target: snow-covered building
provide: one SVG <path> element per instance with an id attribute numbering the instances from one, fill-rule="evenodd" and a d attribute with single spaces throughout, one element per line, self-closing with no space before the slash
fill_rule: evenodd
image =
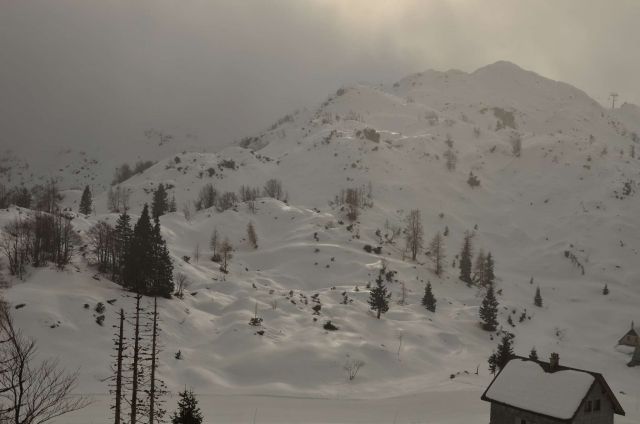
<path id="1" fill-rule="evenodd" d="M 549 363 L 516 356 L 499 372 L 484 393 L 481 399 L 491 403 L 490 424 L 550 424 L 561 423 L 584 424 L 613 424 L 615 414 L 626 415 L 623 409 L 602 375 L 595 372 L 567 367 L 559 365 L 559 356 L 553 353 Z"/>
<path id="2" fill-rule="evenodd" d="M 619 340 L 618 344 L 623 345 L 635 347 L 636 346 L 640 346 L 640 337 L 634 326 L 634 324 L 632 321 L 630 330 Z"/>

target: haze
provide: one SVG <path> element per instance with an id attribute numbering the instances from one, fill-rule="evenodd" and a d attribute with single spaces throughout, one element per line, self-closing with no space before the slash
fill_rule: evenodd
<path id="1" fill-rule="evenodd" d="M 210 151 L 259 130 L 293 109 L 315 104 L 342 85 L 360 81 L 389 82 L 428 68 L 472 70 L 498 60 L 507 60 L 551 78 L 566 81 L 582 89 L 604 104 L 611 90 L 620 93 L 619 101 L 639 103 L 640 45 L 637 33 L 640 11 L 637 1 L 568 1 L 554 2 L 491 0 L 487 1 L 363 0 L 193 1 L 0 0 L 0 107 L 1 145 L 10 147 L 99 146 L 117 152 L 121 146 L 143 139 L 143 131 L 152 127 L 192 141 Z"/>

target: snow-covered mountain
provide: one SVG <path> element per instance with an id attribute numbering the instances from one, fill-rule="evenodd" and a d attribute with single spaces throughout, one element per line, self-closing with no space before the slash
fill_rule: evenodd
<path id="1" fill-rule="evenodd" d="M 640 369 L 626 367 L 630 352 L 615 346 L 632 321 L 640 322 L 640 241 L 637 148 L 640 114 L 634 104 L 608 111 L 577 88 L 542 77 L 502 61 L 470 73 L 426 71 L 388 86 L 356 85 L 342 88 L 317 107 L 287 115 L 267 130 L 216 153 L 174 153 L 119 186 L 131 191 L 130 210 L 137 214 L 160 182 L 166 184 L 179 209 L 160 218 L 177 272 L 185 274 L 190 282 L 185 298 L 161 301 L 164 352 L 160 371 L 173 391 L 190 384 L 200 393 L 374 399 L 399 397 L 403 410 L 398 422 L 466 422 L 480 412 L 489 413 L 478 400 L 490 379 L 485 361 L 499 340 L 478 326 L 478 308 L 484 291 L 460 282 L 455 264 L 465 231 L 473 231 L 474 251 L 490 251 L 496 260 L 501 326 L 515 335 L 515 351 L 525 356 L 534 345 L 542 358 L 558 351 L 562 363 L 603 373 L 628 413 L 620 423 L 639 421 Z M 70 366 L 82 366 L 80 391 L 105 394 L 113 329 L 96 325 L 92 308 L 98 301 L 107 304 L 106 323 L 114 323 L 117 309 L 131 303 L 123 291 L 88 263 L 89 256 L 77 254 L 64 272 L 49 268 L 31 269 L 24 283 L 2 274 L 11 284 L 5 295 L 13 304 L 26 304 L 15 312 L 17 322 L 48 352 Z M 287 193 L 287 203 L 269 198 L 258 199 L 255 214 L 244 203 L 223 212 L 206 208 L 185 219 L 182 205 L 192 205 L 202 186 L 210 182 L 220 191 L 238 191 L 241 186 L 260 187 L 270 178 L 280 179 Z M 405 259 L 403 235 L 382 243 L 378 235 L 403 226 L 407 211 L 421 210 L 426 242 L 447 228 L 445 273 L 437 278 L 428 256 L 421 252 L 416 263 Z M 378 321 L 368 311 L 366 283 L 372 282 L 383 260 L 396 273 L 390 310 Z M 332 201 L 342 188 L 371 187 L 373 202 L 352 225 Z M 209 237 L 215 227 L 236 246 L 228 275 L 221 274 L 216 263 L 210 262 Z M 104 193 L 95 193 L 96 214 L 72 220 L 82 238 L 97 220 L 116 221 Z M 445 393 L 463 400 L 458 413 L 446 416 L 435 401 Z M 430 281 L 438 301 L 436 314 L 427 311 L 420 303 L 426 281 Z M 366 363 L 354 381 L 346 382 L 343 366 L 348 359 L 359 359 Z M 254 412 L 251 403 L 245 415 L 217 406 L 229 422 L 247 422 Z M 314 412 L 280 418 L 275 413 L 270 422 L 313 422 Z M 246 241 L 246 225 L 252 220 L 259 238 L 257 250 Z M 107 408 L 102 402 L 92 408 L 94 422 L 106 422 Z M 343 407 L 323 417 L 329 422 L 348 422 Z M 13 207 L 0 213 L 1 224 L 27 211 Z M 260 329 L 247 325 L 256 305 L 264 321 Z M 534 292 L 539 285 L 545 303 L 541 309 L 533 305 Z M 77 210 L 78 194 L 68 193 L 64 205 Z M 364 245 L 381 246 L 381 254 L 365 252 Z M 388 422 L 391 418 L 371 415 L 367 422 Z M 327 332 L 322 326 L 329 320 L 340 330 Z M 470 172 L 479 179 L 479 187 L 468 184 Z M 407 301 L 398 305 L 404 287 Z M 611 294 L 601 294 L 606 283 Z M 179 349 L 185 359 L 173 357 Z"/>

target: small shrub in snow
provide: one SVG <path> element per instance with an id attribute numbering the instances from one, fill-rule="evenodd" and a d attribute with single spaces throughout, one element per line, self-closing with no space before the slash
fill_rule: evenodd
<path id="1" fill-rule="evenodd" d="M 361 368 L 365 365 L 364 361 L 358 359 L 354 359 L 348 358 L 343 367 L 343 369 L 346 371 L 348 380 L 350 381 L 354 380 L 358 373 Z"/>
<path id="2" fill-rule="evenodd" d="M 366 129 L 356 131 L 356 136 L 361 139 L 366 139 L 373 142 L 378 143 L 380 142 L 380 133 L 378 133 L 375 129 L 369 128 L 364 128 Z"/>
<path id="3" fill-rule="evenodd" d="M 105 317 L 104 315 L 100 315 L 96 317 L 96 323 L 101 326 L 105 325 L 104 324 Z"/>
<path id="4" fill-rule="evenodd" d="M 191 258 L 189 257 L 191 256 L 184 255 L 182 258 L 184 262 L 189 263 Z"/>
<path id="5" fill-rule="evenodd" d="M 324 329 L 328 331 L 336 331 L 340 329 L 336 326 L 329 320 L 323 326 Z"/>
<path id="6" fill-rule="evenodd" d="M 602 291 L 603 296 L 604 295 L 608 295 L 610 291 L 609 292 L 608 286 L 606 283 Z"/>
<path id="7" fill-rule="evenodd" d="M 538 307 L 542 307 L 543 305 L 543 301 L 541 296 L 540 289 L 541 288 L 537 287 L 536 292 L 534 298 L 534 305 Z"/>
<path id="8" fill-rule="evenodd" d="M 98 302 L 96 305 L 95 310 L 98 314 L 103 314 L 105 311 L 105 306 L 102 302 Z"/>
<path id="9" fill-rule="evenodd" d="M 467 181 L 468 185 L 473 188 L 480 186 L 480 181 L 477 176 L 472 173 L 474 172 L 470 172 Z"/>
<path id="10" fill-rule="evenodd" d="M 178 350 L 178 352 L 176 352 L 174 356 L 176 360 L 182 360 L 183 358 L 181 350 Z"/>

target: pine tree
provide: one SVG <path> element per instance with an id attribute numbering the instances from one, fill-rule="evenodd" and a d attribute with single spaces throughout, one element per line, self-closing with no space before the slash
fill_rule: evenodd
<path id="1" fill-rule="evenodd" d="M 133 234 L 130 221 L 132 220 L 125 210 L 119 217 L 116 224 L 114 235 L 114 254 L 113 252 L 114 260 L 113 279 L 122 283 L 124 275 L 124 270 L 126 258 L 130 248 L 131 239 Z"/>
<path id="2" fill-rule="evenodd" d="M 512 346 L 514 335 L 510 333 L 506 333 L 502 338 L 501 342 L 498 347 L 496 352 L 491 355 L 488 360 L 490 373 L 494 374 L 498 371 L 502 370 L 507 363 L 514 357 L 513 347 Z"/>
<path id="3" fill-rule="evenodd" d="M 167 212 L 169 209 L 168 195 L 165 188 L 164 184 L 160 183 L 155 191 L 153 196 L 152 207 L 152 216 L 154 219 L 158 218 Z"/>
<path id="4" fill-rule="evenodd" d="M 610 291 L 609 292 L 608 286 L 606 283 L 602 291 L 603 296 L 604 295 L 608 295 Z"/>
<path id="5" fill-rule="evenodd" d="M 441 276 L 443 271 L 443 263 L 445 258 L 444 241 L 442 236 L 439 231 L 431 241 L 430 246 L 430 255 L 433 262 L 434 267 L 434 271 L 437 276 Z"/>
<path id="6" fill-rule="evenodd" d="M 488 252 L 486 256 L 484 271 L 485 273 L 485 280 L 483 285 L 487 286 L 488 285 L 493 285 L 495 282 L 495 263 L 491 252 Z"/>
<path id="7" fill-rule="evenodd" d="M 375 281 L 376 285 L 370 292 L 370 296 L 368 302 L 371 309 L 377 313 L 377 319 L 380 319 L 381 314 L 385 313 L 389 310 L 388 300 L 390 296 L 384 283 L 384 279 L 386 272 L 386 267 L 383 266 L 380 270 L 378 276 Z"/>
<path id="8" fill-rule="evenodd" d="M 534 299 L 534 305 L 538 307 L 542 307 L 543 306 L 543 302 L 540 291 L 540 287 L 538 286 L 536 290 L 535 296 Z"/>
<path id="9" fill-rule="evenodd" d="M 467 231 L 465 233 L 463 245 L 460 255 L 459 267 L 460 271 L 460 279 L 470 285 L 472 284 L 471 272 L 472 264 L 472 240 L 471 242 L 472 235 Z"/>
<path id="10" fill-rule="evenodd" d="M 497 321 L 498 301 L 496 300 L 493 285 L 489 285 L 484 299 L 483 300 L 479 312 L 483 328 L 488 331 L 494 331 L 497 327 L 498 323 Z"/>
<path id="11" fill-rule="evenodd" d="M 90 214 L 92 211 L 92 194 L 88 185 L 86 185 L 84 191 L 83 191 L 79 207 L 79 212 L 86 215 Z"/>
<path id="12" fill-rule="evenodd" d="M 436 299 L 433 294 L 432 289 L 431 283 L 429 281 L 425 287 L 425 291 L 424 295 L 422 299 L 422 305 L 428 310 L 435 313 L 436 311 L 436 303 L 437 303 Z"/>
<path id="13" fill-rule="evenodd" d="M 479 250 L 474 266 L 474 281 L 480 286 L 484 286 L 486 283 L 486 258 L 484 253 L 482 249 Z"/>
<path id="14" fill-rule="evenodd" d="M 185 391 L 179 393 L 180 399 L 178 402 L 178 409 L 174 414 L 172 418 L 172 424 L 202 424 L 203 420 L 203 417 L 198 406 L 198 402 L 192 391 L 185 388 Z"/>
<path id="15" fill-rule="evenodd" d="M 249 222 L 247 226 L 247 235 L 249 242 L 254 249 L 258 249 L 258 240 L 257 236 L 253 222 Z"/>
<path id="16" fill-rule="evenodd" d="M 166 298 L 170 298 L 174 290 L 173 273 L 173 266 L 169 251 L 167 247 L 166 242 L 162 237 L 159 219 L 156 217 L 154 225 L 151 242 L 153 254 L 151 258 L 154 278 L 148 294 L 155 296 L 161 296 Z"/>
<path id="17" fill-rule="evenodd" d="M 126 288 L 140 294 L 146 294 L 151 287 L 154 277 L 154 266 L 153 259 L 154 255 L 152 242 L 153 230 L 149 215 L 148 207 L 145 203 L 140 217 L 135 225 L 125 260 L 123 276 L 123 281 Z"/>
<path id="18" fill-rule="evenodd" d="M 531 350 L 529 355 L 529 359 L 534 360 L 538 360 L 538 355 L 536 350 L 534 346 Z"/>
<path id="19" fill-rule="evenodd" d="M 212 261 L 216 261 L 220 259 L 217 259 L 219 246 L 220 242 L 220 236 L 218 230 L 214 227 L 210 240 L 210 247 L 212 251 Z"/>

